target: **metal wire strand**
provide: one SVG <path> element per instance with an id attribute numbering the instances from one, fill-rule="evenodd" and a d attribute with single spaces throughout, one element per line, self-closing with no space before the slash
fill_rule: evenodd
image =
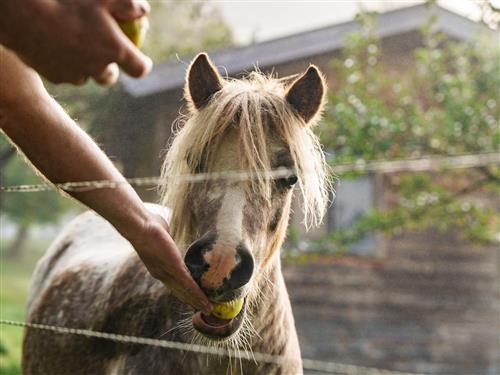
<path id="1" fill-rule="evenodd" d="M 156 339 L 102 332 L 85 329 L 81 329 L 34 323 L 1 319 L 0 324 L 5 325 L 48 331 L 60 334 L 69 334 L 115 341 L 116 342 L 151 346 L 164 348 L 225 357 L 249 360 L 264 363 L 268 363 L 281 364 L 289 362 L 297 362 L 298 358 L 273 355 L 257 352 L 253 352 L 245 350 L 240 350 L 233 352 L 223 348 Z M 302 359 L 303 369 L 332 374 L 357 375 L 422 375 L 415 373 L 401 372 L 375 368 L 342 364 L 338 363 L 308 359 Z"/>
<path id="2" fill-rule="evenodd" d="M 8 320 L 0 320 L 0 324 L 49 331 L 60 334 L 71 334 L 104 339 L 124 343 L 146 345 L 205 354 L 253 360 L 260 362 L 281 364 L 290 361 L 295 361 L 299 359 L 242 350 L 234 353 L 222 348 L 141 337 L 131 336 L 88 330 Z M 336 165 L 332 170 L 337 173 L 356 172 L 376 172 L 389 173 L 405 171 L 420 171 L 435 170 L 443 168 L 453 169 L 460 168 L 470 168 L 500 164 L 500 153 L 493 152 L 479 154 L 447 156 L 435 156 L 416 159 L 406 159 L 387 161 L 361 161 L 354 163 Z M 0 186 L 0 192 L 34 192 L 61 189 L 65 191 L 84 191 L 107 188 L 115 188 L 120 185 L 128 183 L 134 186 L 156 186 L 162 183 L 160 176 L 152 177 L 132 178 L 121 181 L 102 180 L 66 182 L 53 185 L 47 184 L 7 186 Z M 393 371 L 381 369 L 308 359 L 302 359 L 303 369 L 326 373 L 352 375 L 419 375 L 415 373 Z M 221 178 L 240 181 L 257 178 L 261 175 L 273 179 L 288 177 L 292 173 L 297 173 L 292 169 L 280 168 L 274 170 L 255 173 L 236 171 L 194 174 L 168 177 L 178 179 L 188 182 L 199 182 Z"/>
<path id="3" fill-rule="evenodd" d="M 338 174 L 350 172 L 363 173 L 375 172 L 386 173 L 391 173 L 407 171 L 416 172 L 443 169 L 455 169 L 481 167 L 500 164 L 500 152 L 487 152 L 486 153 L 445 156 L 430 156 L 412 159 L 368 161 L 360 160 L 354 163 L 337 164 L 332 168 L 333 172 Z M 157 186 L 163 183 L 158 175 L 153 177 L 142 177 L 125 179 L 121 181 L 103 180 L 66 182 L 52 185 L 47 183 L 30 185 L 0 186 L 0 192 L 37 192 L 58 189 L 77 192 L 108 188 L 115 188 L 120 185 L 127 184 L 138 187 L 149 186 Z M 241 181 L 258 178 L 260 176 L 275 179 L 286 177 L 297 172 L 293 169 L 280 168 L 272 170 L 256 172 L 234 171 L 190 174 L 168 177 L 182 181 L 196 183 L 216 179 L 223 179 L 235 181 Z"/>
<path id="4" fill-rule="evenodd" d="M 0 187 L 0 192 L 35 192 L 59 189 L 66 191 L 77 191 L 77 192 L 108 188 L 115 188 L 120 185 L 124 184 L 128 184 L 139 187 L 144 186 L 157 186 L 163 183 L 158 175 L 154 177 L 142 177 L 125 179 L 121 181 L 105 180 L 82 181 L 68 182 L 53 184 L 18 185 L 14 186 L 4 186 Z M 279 168 L 268 171 L 251 172 L 239 171 L 229 171 L 206 173 L 189 174 L 169 177 L 180 181 L 196 183 L 217 179 L 223 179 L 233 181 L 241 181 L 253 179 L 257 179 L 260 175 L 272 179 L 277 179 L 287 177 L 297 172 L 293 169 L 285 168 Z"/>

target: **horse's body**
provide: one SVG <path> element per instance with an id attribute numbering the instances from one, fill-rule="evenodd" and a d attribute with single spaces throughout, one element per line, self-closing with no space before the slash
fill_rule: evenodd
<path id="1" fill-rule="evenodd" d="M 25 331 L 23 347 L 23 371 L 25 375 L 38 374 L 56 375 L 83 374 L 227 374 L 302 374 L 300 352 L 289 300 L 281 271 L 279 252 L 287 227 L 293 185 L 299 180 L 307 211 L 319 217 L 324 209 L 326 189 L 323 157 L 316 139 L 308 128 L 321 107 L 324 93 L 323 82 L 316 68 L 312 67 L 288 88 L 280 82 L 258 75 L 247 81 L 223 81 L 205 55 L 200 55 L 190 67 L 187 85 L 187 97 L 191 106 L 192 115 L 177 136 L 168 154 L 163 172 L 167 182 L 163 203 L 172 208 L 171 226 L 174 239 L 185 252 L 185 262 L 195 279 L 213 302 L 243 300 L 243 307 L 236 317 L 222 319 L 195 312 L 177 300 L 162 283 L 151 277 L 131 246 L 105 220 L 90 212 L 81 215 L 62 233 L 39 263 L 35 272 L 27 308 L 27 320 L 31 322 L 161 339 L 226 347 L 236 354 L 241 349 L 287 357 L 287 361 L 279 365 L 133 344 L 120 344 L 107 340 L 29 329 Z M 277 180 L 258 178 L 249 182 L 219 179 L 200 184 L 172 181 L 171 175 L 245 170 L 253 173 L 277 168 L 287 168 L 297 173 Z M 150 209 L 164 215 L 165 208 L 150 204 Z"/>
<path id="2" fill-rule="evenodd" d="M 73 221 L 59 237 L 38 264 L 28 303 L 29 321 L 75 328 L 81 328 L 183 342 L 192 342 L 191 332 L 174 328 L 185 318 L 188 311 L 160 282 L 151 277 L 131 246 L 105 221 L 94 213 L 87 212 Z M 231 366 L 234 374 L 240 373 L 240 362 L 223 358 L 138 345 L 117 344 L 111 341 L 33 330 L 26 330 L 23 349 L 23 373 L 48 375 L 91 374 L 141 375 L 156 374 L 225 374 Z M 289 355 L 296 358 L 300 354 L 290 307 L 283 281 L 281 277 L 275 281 L 274 295 L 268 295 L 274 302 L 272 312 L 265 305 L 259 307 L 266 318 L 255 328 L 267 342 L 256 340 L 253 350 L 262 352 Z M 280 373 L 270 365 L 257 365 L 252 361 L 242 360 L 241 365 L 245 374 Z M 283 374 L 298 373 L 299 369 L 282 372 Z M 152 209 L 161 210 L 159 206 L 150 205 Z M 273 332 L 274 327 L 282 332 Z M 276 271 L 277 278 L 282 273 Z"/>

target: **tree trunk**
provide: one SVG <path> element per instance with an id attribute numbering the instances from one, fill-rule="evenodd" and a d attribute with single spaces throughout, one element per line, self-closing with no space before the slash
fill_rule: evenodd
<path id="1" fill-rule="evenodd" d="M 6 164 L 10 161 L 16 153 L 16 149 L 13 147 L 11 146 L 6 149 L 7 150 L 2 150 L 2 152 L 0 152 L 0 170 L 2 170 Z"/>
<path id="2" fill-rule="evenodd" d="M 24 252 L 24 246 L 26 241 L 28 237 L 29 227 L 25 225 L 20 225 L 17 230 L 16 236 L 15 236 L 14 240 L 7 250 L 6 257 L 10 259 L 17 259 L 21 258 L 21 257 Z"/>
<path id="3" fill-rule="evenodd" d="M 16 149 L 11 146 L 7 146 L 9 147 L 5 150 L 1 150 L 0 153 L 0 184 L 1 186 L 5 185 L 4 180 L 4 169 L 8 162 L 13 158 L 16 153 Z M 0 194 L 0 208 L 2 207 L 4 196 L 4 194 Z"/>

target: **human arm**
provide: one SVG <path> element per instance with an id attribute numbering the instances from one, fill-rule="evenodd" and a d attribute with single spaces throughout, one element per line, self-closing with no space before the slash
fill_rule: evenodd
<path id="1" fill-rule="evenodd" d="M 77 126 L 54 99 L 47 93 L 38 75 L 31 69 L 27 67 L 11 52 L 0 46 L 0 126 L 7 135 L 23 152 L 30 161 L 46 178 L 55 183 L 68 181 L 109 180 L 120 182 L 115 188 L 107 188 L 80 192 L 68 191 L 70 195 L 94 210 L 110 222 L 133 246 L 152 275 L 166 284 L 179 299 L 201 310 L 209 311 L 211 306 L 206 297 L 190 275 L 174 242 L 168 232 L 167 223 L 159 216 L 149 212 L 136 193 L 105 155 L 86 133 Z"/>
<path id="2" fill-rule="evenodd" d="M 137 19 L 150 11 L 147 1 L 131 0 L 73 0 L 69 1 L 51 0 L 1 0 L 0 5 L 0 44 L 4 45 L 15 52 L 24 62 L 50 81 L 57 83 L 63 82 L 81 84 L 90 76 L 104 84 L 110 84 L 116 81 L 118 71 L 112 63 L 116 63 L 129 75 L 138 77 L 148 73 L 152 65 L 151 60 L 139 51 L 118 27 L 116 19 L 126 21 Z"/>

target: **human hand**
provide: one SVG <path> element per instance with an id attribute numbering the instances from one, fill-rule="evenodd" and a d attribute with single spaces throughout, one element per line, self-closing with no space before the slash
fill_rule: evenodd
<path id="1" fill-rule="evenodd" d="M 117 21 L 130 21 L 146 15 L 150 9 L 147 1 L 131 0 L 76 0 L 66 1 L 44 0 L 25 0 L 23 6 L 19 6 L 18 2 L 10 0 L 1 2 L 0 7 L 4 14 L 0 31 L 0 43 L 11 49 L 28 65 L 32 67 L 51 82 L 81 84 L 91 77 L 101 84 L 114 84 L 118 77 L 118 69 L 115 63 L 131 76 L 138 77 L 148 73 L 152 66 L 152 61 L 139 50 L 134 45 L 119 28 Z"/>
<path id="2" fill-rule="evenodd" d="M 151 214 L 140 234 L 129 240 L 132 244 L 151 275 L 165 284 L 172 293 L 183 302 L 209 315 L 213 307 L 203 292 L 193 279 L 187 268 L 175 243 L 168 233 L 168 223 L 160 216 L 155 214 Z"/>

